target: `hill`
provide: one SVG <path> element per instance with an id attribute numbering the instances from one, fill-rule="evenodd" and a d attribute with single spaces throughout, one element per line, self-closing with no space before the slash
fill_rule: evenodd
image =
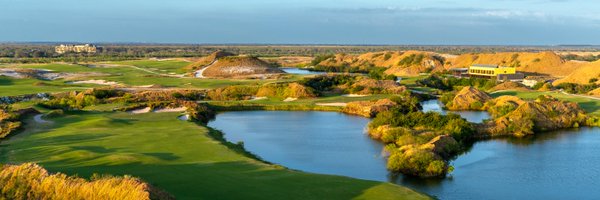
<path id="1" fill-rule="evenodd" d="M 211 64 L 218 59 L 222 57 L 233 56 L 234 56 L 234 54 L 227 52 L 219 50 L 212 53 L 204 57 L 202 57 L 190 64 L 185 67 L 186 71 L 197 70 L 202 68 Z"/>
<path id="2" fill-rule="evenodd" d="M 600 97 L 600 88 L 598 88 L 596 89 L 591 91 L 587 94 L 590 95 Z"/>
<path id="3" fill-rule="evenodd" d="M 219 58 L 203 70 L 202 76 L 206 77 L 219 78 L 239 78 L 250 77 L 260 75 L 286 73 L 270 64 L 255 57 L 249 56 L 228 56 Z"/>
<path id="4" fill-rule="evenodd" d="M 445 65 L 447 69 L 467 67 L 473 64 L 488 64 L 508 66 L 517 67 L 518 71 L 541 75 L 560 76 L 565 76 L 569 74 L 574 70 L 580 66 L 580 62 L 574 61 L 565 61 L 560 56 L 553 52 L 540 52 L 536 53 L 530 52 L 502 52 L 500 53 L 482 53 L 478 54 L 474 53 L 465 54 L 452 58 L 447 58 Z"/>
<path id="5" fill-rule="evenodd" d="M 372 52 L 358 55 L 344 54 L 337 54 L 330 58 L 321 61 L 318 65 L 332 67 L 341 66 L 360 67 L 364 68 L 373 67 L 384 67 L 389 68 L 384 72 L 387 74 L 393 74 L 399 76 L 406 76 L 417 75 L 423 72 L 436 71 L 443 70 L 443 58 L 436 53 L 419 51 L 406 51 L 402 52 L 398 51 L 386 51 L 382 52 Z"/>
<path id="6" fill-rule="evenodd" d="M 449 110 L 482 110 L 485 103 L 492 99 L 488 94 L 475 88 L 475 87 L 468 86 L 461 89 L 456 95 L 451 102 L 446 105 Z"/>
<path id="7" fill-rule="evenodd" d="M 322 61 L 317 65 L 328 67 L 338 67 L 342 66 L 357 67 L 361 69 L 366 69 L 370 67 L 383 67 L 388 68 L 384 73 L 399 76 L 411 76 L 418 75 L 419 73 L 440 71 L 446 69 L 467 67 L 474 64 L 490 64 L 517 67 L 518 71 L 536 75 L 545 75 L 559 77 L 563 77 L 568 75 L 587 63 L 580 61 L 566 61 L 557 54 L 549 51 L 543 52 L 510 52 L 488 53 L 469 53 L 456 56 L 455 55 L 439 54 L 434 52 L 414 51 L 384 51 L 382 52 L 374 52 L 355 55 L 349 54 L 337 54 Z"/>
<path id="8" fill-rule="evenodd" d="M 530 89 L 526 86 L 520 83 L 509 81 L 508 82 L 504 82 L 497 85 L 490 89 L 489 92 L 499 91 L 508 90 L 525 91 L 529 91 Z"/>
<path id="9" fill-rule="evenodd" d="M 595 79 L 600 79 L 600 61 L 594 61 L 596 62 L 585 63 L 580 67 L 575 70 L 566 77 L 562 79 L 557 80 L 552 84 L 557 85 L 561 83 L 570 83 L 587 84 L 592 83 L 589 81 L 595 78 Z M 600 83 L 598 80 L 596 80 L 595 83 Z"/>

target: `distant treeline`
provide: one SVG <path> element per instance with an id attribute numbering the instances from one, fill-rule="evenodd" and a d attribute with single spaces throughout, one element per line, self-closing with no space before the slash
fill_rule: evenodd
<path id="1" fill-rule="evenodd" d="M 195 57 L 207 55 L 217 50 L 222 50 L 236 54 L 246 54 L 265 57 L 284 56 L 312 56 L 342 53 L 356 54 L 369 52 L 384 51 L 397 51 L 412 50 L 431 51 L 452 54 L 498 52 L 516 51 L 523 52 L 531 52 L 551 50 L 570 51 L 595 51 L 599 48 L 592 46 L 575 47 L 567 46 L 422 46 L 414 45 L 392 46 L 366 46 L 306 45 L 195 45 L 173 44 L 96 44 L 99 48 L 97 53 L 93 54 L 78 54 L 74 53 L 58 54 L 54 52 L 54 46 L 59 45 L 59 43 L 54 44 L 50 43 L 25 43 L 21 44 L 13 43 L 0 44 L 0 62 L 19 62 L 23 63 L 36 62 L 77 62 L 115 60 L 137 59 L 155 57 L 161 58 L 176 57 Z"/>
<path id="2" fill-rule="evenodd" d="M 582 55 L 568 54 L 561 57 L 566 60 L 573 60 L 586 61 L 591 62 L 595 61 L 600 60 L 600 54 L 596 55 L 588 54 L 590 55 Z"/>

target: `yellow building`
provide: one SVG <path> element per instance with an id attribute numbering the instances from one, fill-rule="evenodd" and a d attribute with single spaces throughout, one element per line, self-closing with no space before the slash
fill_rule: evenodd
<path id="1" fill-rule="evenodd" d="M 498 75 L 503 75 L 516 74 L 516 68 L 512 67 L 506 67 L 495 65 L 486 65 L 476 64 L 469 67 L 468 73 L 470 77 L 487 78 L 494 78 L 500 76 Z"/>
<path id="2" fill-rule="evenodd" d="M 55 52 L 62 54 L 70 52 L 81 53 L 96 53 L 97 51 L 97 47 L 93 45 L 89 44 L 81 45 L 61 45 L 63 44 L 60 45 L 55 47 Z"/>

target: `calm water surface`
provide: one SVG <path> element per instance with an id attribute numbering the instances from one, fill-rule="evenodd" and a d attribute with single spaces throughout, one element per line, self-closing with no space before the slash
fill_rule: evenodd
<path id="1" fill-rule="evenodd" d="M 311 71 L 306 69 L 296 68 L 279 68 L 282 70 L 286 72 L 286 73 L 293 74 L 309 75 L 312 74 L 324 74 L 327 72 L 323 72 Z"/>
<path id="2" fill-rule="evenodd" d="M 490 116 L 487 112 L 477 111 L 449 111 L 443 110 L 441 102 L 438 100 L 429 100 L 421 102 L 423 109 L 424 113 L 430 111 L 442 113 L 442 114 L 451 113 L 459 114 L 460 115 L 468 121 L 478 123 L 482 122 L 485 120 L 490 118 Z"/>
<path id="3" fill-rule="evenodd" d="M 536 137 L 521 139 L 500 139 L 477 142 L 468 153 L 460 156 L 452 162 L 456 169 L 445 179 L 424 180 L 400 176 L 392 178 L 386 170 L 381 144 L 369 138 L 364 132 L 369 119 L 330 112 L 247 111 L 221 113 L 208 125 L 223 131 L 227 140 L 233 142 L 244 141 L 246 149 L 269 161 L 291 168 L 309 172 L 340 175 L 364 179 L 394 182 L 443 199 L 600 199 L 600 128 L 585 128 L 540 134 Z M 474 112 L 471 121 L 481 121 L 490 116 Z M 424 103 L 424 109 L 436 110 L 435 106 Z"/>

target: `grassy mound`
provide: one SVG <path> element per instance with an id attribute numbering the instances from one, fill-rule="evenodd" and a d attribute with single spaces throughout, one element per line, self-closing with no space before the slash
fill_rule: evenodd
<path id="1" fill-rule="evenodd" d="M 515 82 L 509 81 L 497 85 L 490 89 L 489 91 L 491 92 L 496 91 L 507 90 L 526 91 L 530 90 L 528 87 L 522 84 Z"/>
<path id="2" fill-rule="evenodd" d="M 388 99 L 379 99 L 381 100 L 361 101 L 351 102 L 346 105 L 343 110 L 343 112 L 351 114 L 358 115 L 371 118 L 371 117 L 375 117 L 378 113 L 389 110 L 391 108 L 396 105 L 398 105 L 396 103 Z"/>
<path id="3" fill-rule="evenodd" d="M 446 68 L 456 68 L 467 67 L 476 64 L 490 64 L 514 67 L 519 71 L 542 75 L 561 76 L 566 76 L 578 67 L 575 63 L 564 61 L 560 56 L 553 52 L 541 52 L 537 53 L 521 52 L 500 52 L 498 53 L 476 53 L 464 54 L 447 60 Z"/>
<path id="4" fill-rule="evenodd" d="M 278 83 L 266 84 L 260 87 L 255 96 L 262 97 L 266 97 L 289 98 L 312 98 L 317 96 L 312 88 L 293 82 L 295 83 Z"/>
<path id="5" fill-rule="evenodd" d="M 560 101 L 550 96 L 540 96 L 534 101 L 523 102 L 511 101 L 504 101 L 496 105 L 489 105 L 489 109 L 502 110 L 506 110 L 506 112 L 491 112 L 497 117 L 493 120 L 488 122 L 481 126 L 479 131 L 482 137 L 505 136 L 505 135 L 524 136 L 534 134 L 534 132 L 541 132 L 573 127 L 578 127 L 586 123 L 587 117 L 584 110 L 579 107 L 577 103 Z M 500 109 L 497 107 L 505 107 Z"/>
<path id="6" fill-rule="evenodd" d="M 587 63 L 583 66 L 575 70 L 566 77 L 555 81 L 553 83 L 554 85 L 558 85 L 562 83 L 572 83 L 583 84 L 596 83 L 600 83 L 600 61 L 595 61 L 597 62 Z"/>
<path id="7" fill-rule="evenodd" d="M 112 177 L 108 176 L 98 177 L 93 177 L 91 181 L 75 177 L 70 177 L 62 173 L 51 174 L 40 166 L 30 163 L 19 165 L 6 165 L 0 167 L 0 184 L 2 187 L 0 190 L 0 198 L 5 199 L 73 199 L 135 199 L 139 200 L 150 199 L 175 199 L 163 192 L 158 191 L 140 180 L 129 176 L 119 177 Z"/>
<path id="8" fill-rule="evenodd" d="M 600 88 L 593 90 L 588 93 L 588 95 L 596 96 L 600 97 Z"/>
<path id="9" fill-rule="evenodd" d="M 187 71 L 197 70 L 203 67 L 207 66 L 211 64 L 216 60 L 222 57 L 233 56 L 234 56 L 234 54 L 227 52 L 219 50 L 212 53 L 204 57 L 202 57 L 190 64 L 183 68 Z"/>
<path id="10" fill-rule="evenodd" d="M 255 75 L 286 73 L 266 62 L 259 59 L 255 57 L 247 56 L 229 56 L 220 58 L 206 68 L 203 73 L 203 76 L 207 77 L 222 78 L 230 78 L 245 77 Z"/>
<path id="11" fill-rule="evenodd" d="M 399 52 L 391 51 L 387 51 L 383 52 L 372 52 L 358 55 L 342 54 L 337 54 L 318 63 L 316 65 L 327 67 L 331 67 L 350 66 L 364 71 L 372 67 L 384 67 L 389 69 L 384 73 L 389 74 L 393 74 L 397 76 L 408 76 L 417 75 L 423 72 L 438 71 L 443 69 L 443 58 L 432 52 L 412 51 Z"/>
<path id="12" fill-rule="evenodd" d="M 481 110 L 484 108 L 484 104 L 491 99 L 492 99 L 489 95 L 484 92 L 477 89 L 475 87 L 467 86 L 460 90 L 453 99 L 453 100 L 446 105 L 449 110 Z"/>

